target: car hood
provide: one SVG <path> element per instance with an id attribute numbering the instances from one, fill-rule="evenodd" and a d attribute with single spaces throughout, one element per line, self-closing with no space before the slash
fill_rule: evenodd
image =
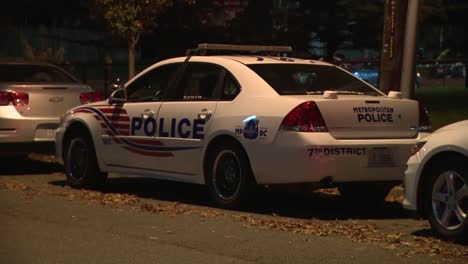
<path id="1" fill-rule="evenodd" d="M 433 134 L 438 133 L 444 132 L 446 131 L 453 130 L 468 131 L 468 120 L 465 120 L 450 124 L 439 129 L 433 132 L 435 133 Z"/>

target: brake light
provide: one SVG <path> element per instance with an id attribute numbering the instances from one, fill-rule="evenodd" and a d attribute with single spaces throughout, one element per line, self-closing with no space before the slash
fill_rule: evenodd
<path id="1" fill-rule="evenodd" d="M 83 104 L 100 101 L 102 100 L 102 96 L 101 93 L 97 92 L 86 92 L 80 94 L 80 100 L 81 104 Z"/>
<path id="2" fill-rule="evenodd" d="M 432 132 L 432 126 L 430 121 L 430 117 L 428 112 L 424 106 L 423 107 L 421 103 L 419 103 L 419 132 Z"/>
<path id="3" fill-rule="evenodd" d="M 29 96 L 27 93 L 17 92 L 8 92 L 0 91 L 0 106 L 5 106 L 10 104 L 10 102 L 15 106 L 25 106 L 28 104 L 29 100 Z"/>
<path id="4" fill-rule="evenodd" d="M 283 120 L 281 125 L 281 129 L 293 131 L 306 132 L 327 132 L 328 130 L 323 118 L 318 107 L 314 101 L 309 101 L 301 104 L 296 107 L 290 112 L 286 116 Z"/>

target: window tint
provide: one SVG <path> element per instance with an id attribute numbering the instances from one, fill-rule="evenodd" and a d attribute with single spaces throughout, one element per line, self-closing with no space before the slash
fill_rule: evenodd
<path id="1" fill-rule="evenodd" d="M 61 70 L 54 67 L 41 65 L 33 65 L 11 64 L 4 64 L 0 66 L 0 82 L 9 82 L 32 83 L 55 83 L 78 82 L 69 76 Z"/>
<path id="2" fill-rule="evenodd" d="M 174 78 L 179 67 L 181 63 L 175 63 L 173 64 L 163 65 L 152 70 L 139 77 L 138 79 L 129 84 L 126 88 L 127 92 L 128 102 L 142 102 L 161 101 L 165 92 L 166 92 L 172 79 Z"/>
<path id="3" fill-rule="evenodd" d="M 184 101 L 211 100 L 216 99 L 216 88 L 219 84 L 220 74 L 222 72 L 222 68 L 214 64 L 204 63 L 189 63 L 187 67 L 183 78 L 178 86 L 178 95 L 175 97 Z"/>
<path id="4" fill-rule="evenodd" d="M 253 64 L 248 66 L 267 82 L 267 83 L 281 95 L 323 94 L 324 91 L 329 90 L 335 91 L 339 94 L 348 94 L 367 95 L 380 96 L 382 94 L 359 79 L 334 66 L 299 64 Z"/>

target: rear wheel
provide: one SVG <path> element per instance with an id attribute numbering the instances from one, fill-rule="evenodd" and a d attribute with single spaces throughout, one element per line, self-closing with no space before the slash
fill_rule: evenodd
<path id="1" fill-rule="evenodd" d="M 364 205 L 374 205 L 383 204 L 387 195 L 390 191 L 397 184 L 393 183 L 362 183 L 358 182 L 356 183 L 346 183 L 338 185 L 338 189 L 340 193 L 347 201 L 361 203 Z"/>
<path id="2" fill-rule="evenodd" d="M 78 188 L 84 187 L 95 188 L 101 187 L 105 181 L 107 175 L 99 171 L 96 155 L 91 139 L 88 137 L 80 135 L 72 136 L 67 145 L 64 157 L 64 166 L 67 182 L 70 186 Z"/>
<path id="3" fill-rule="evenodd" d="M 429 177 L 424 189 L 424 209 L 432 229 L 438 233 L 442 238 L 452 240 L 468 240 L 468 160 L 458 157 L 450 157 L 445 163 L 440 162 L 432 168 L 427 175 Z"/>
<path id="4" fill-rule="evenodd" d="M 245 205 L 253 190 L 253 177 L 247 156 L 242 148 L 233 142 L 224 142 L 213 147 L 208 154 L 207 165 L 205 168 L 206 180 L 212 198 L 217 205 L 226 208 L 237 208 Z"/>

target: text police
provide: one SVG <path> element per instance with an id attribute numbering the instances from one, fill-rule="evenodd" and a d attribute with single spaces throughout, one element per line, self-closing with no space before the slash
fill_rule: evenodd
<path id="1" fill-rule="evenodd" d="M 188 138 L 200 139 L 204 139 L 204 129 L 205 119 L 197 119 L 191 120 L 184 118 L 178 121 L 177 119 L 173 118 L 170 120 L 165 120 L 163 117 L 158 120 L 152 117 L 144 119 L 137 117 L 133 117 L 131 121 L 131 131 L 130 135 L 135 135 L 138 131 L 142 131 L 146 136 L 171 137 Z"/>
<path id="2" fill-rule="evenodd" d="M 393 123 L 393 115 L 394 111 L 393 107 L 353 107 L 353 112 L 357 114 L 357 118 L 359 123 L 363 122 L 384 123 Z"/>

